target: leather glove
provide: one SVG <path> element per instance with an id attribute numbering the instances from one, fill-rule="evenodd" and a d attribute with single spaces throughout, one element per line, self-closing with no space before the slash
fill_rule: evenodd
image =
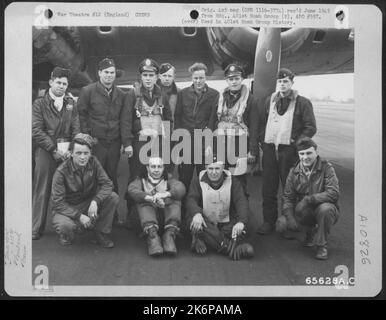
<path id="1" fill-rule="evenodd" d="M 254 256 L 254 252 L 253 248 L 250 244 L 246 243 L 241 243 L 243 244 L 238 244 L 235 248 L 232 255 L 232 259 L 235 260 L 239 260 L 243 257 L 246 258 L 250 258 Z"/>
<path id="2" fill-rule="evenodd" d="M 192 239 L 191 250 L 192 250 L 197 253 L 201 255 L 205 254 L 207 250 L 207 248 L 203 240 L 199 238 L 200 237 L 196 234 L 194 234 L 192 235 Z"/>
<path id="3" fill-rule="evenodd" d="M 232 241 L 231 239 L 228 245 L 228 255 L 231 259 L 235 260 L 237 254 L 235 250 L 237 246 L 237 238 L 233 238 Z"/>

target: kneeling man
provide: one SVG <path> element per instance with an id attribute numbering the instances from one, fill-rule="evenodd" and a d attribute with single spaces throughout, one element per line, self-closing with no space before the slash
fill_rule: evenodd
<path id="1" fill-rule="evenodd" d="M 54 228 L 59 235 L 60 244 L 65 245 L 70 245 L 74 237 L 74 232 L 81 232 L 87 229 L 94 229 L 97 243 L 105 248 L 111 248 L 115 245 L 108 235 L 111 231 L 114 214 L 118 205 L 119 199 L 118 195 L 113 192 L 113 184 L 105 172 L 102 166 L 96 158 L 90 154 L 94 141 L 92 137 L 86 134 L 79 133 L 74 138 L 70 145 L 71 157 L 64 162 L 56 171 L 54 175 L 52 187 L 53 218 L 52 220 Z"/>
<path id="2" fill-rule="evenodd" d="M 308 247 L 317 246 L 317 251 L 315 258 L 321 260 L 325 260 L 328 258 L 327 243 L 327 238 L 332 225 L 336 223 L 338 219 L 339 210 L 337 204 L 339 196 L 339 189 L 338 180 L 333 167 L 329 162 L 319 157 L 317 153 L 317 146 L 311 138 L 306 137 L 301 139 L 297 142 L 297 149 L 299 157 L 299 162 L 290 171 L 287 179 L 283 196 L 283 215 L 286 219 L 286 228 L 290 230 L 298 230 L 298 224 L 304 227 L 306 233 L 304 245 Z"/>
<path id="3" fill-rule="evenodd" d="M 246 226 L 248 218 L 248 202 L 241 184 L 228 170 L 224 170 L 224 162 L 216 160 L 215 156 L 212 164 L 207 165 L 207 168 L 199 173 L 199 177 L 192 180 L 187 198 L 187 222 L 192 234 L 192 250 L 199 254 L 205 254 L 208 246 L 220 253 L 228 254 L 231 259 L 236 260 L 253 257 L 254 252 L 253 247 L 249 244 L 243 241 Z"/>
<path id="4" fill-rule="evenodd" d="M 181 200 L 184 196 L 186 192 L 184 184 L 174 178 L 169 178 L 164 166 L 163 160 L 159 157 L 151 157 L 145 170 L 143 170 L 135 180 L 129 184 L 128 191 L 131 198 L 135 203 L 143 232 L 147 237 L 148 253 L 151 256 L 158 256 L 164 253 L 171 255 L 177 255 L 177 250 L 175 243 L 175 238 L 179 230 L 181 219 Z M 158 233 L 161 224 L 163 228 L 162 244 Z"/>

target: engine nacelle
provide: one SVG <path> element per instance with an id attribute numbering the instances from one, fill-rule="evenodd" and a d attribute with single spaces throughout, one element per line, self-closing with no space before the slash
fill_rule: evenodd
<path id="1" fill-rule="evenodd" d="M 214 27 L 212 28 L 207 28 L 207 34 L 210 45 L 213 50 L 214 59 L 224 68 L 228 64 L 236 61 L 242 64 L 248 74 L 253 73 L 253 69 L 254 59 L 257 41 L 259 35 L 259 31 L 250 27 L 231 27 L 227 28 L 219 27 Z M 310 34 L 310 29 L 298 28 L 291 29 L 288 29 L 281 32 L 281 41 L 282 55 L 292 54 L 301 46 Z"/>

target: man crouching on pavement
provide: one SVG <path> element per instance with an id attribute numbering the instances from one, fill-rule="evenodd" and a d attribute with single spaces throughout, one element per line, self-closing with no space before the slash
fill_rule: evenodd
<path id="1" fill-rule="evenodd" d="M 338 219 L 339 210 L 338 205 L 339 189 L 338 180 L 333 167 L 329 162 L 319 157 L 317 153 L 317 146 L 311 138 L 306 137 L 299 140 L 296 145 L 299 157 L 299 162 L 291 170 L 286 181 L 283 197 L 283 216 L 286 219 L 277 224 L 277 231 L 282 232 L 285 230 L 298 230 L 298 224 L 304 227 L 306 232 L 304 246 L 309 247 L 317 246 L 316 259 L 325 260 L 328 258 L 327 244 L 327 238 L 332 225 L 336 223 Z"/>
<path id="2" fill-rule="evenodd" d="M 159 157 L 150 157 L 146 168 L 134 181 L 129 184 L 128 191 L 129 195 L 135 203 L 143 232 L 147 236 L 148 254 L 151 256 L 158 256 L 164 253 L 170 255 L 177 255 L 177 250 L 175 243 L 175 238 L 178 232 L 181 221 L 181 200 L 184 196 L 186 192 L 184 184 L 176 179 L 169 178 L 164 166 L 163 160 Z M 160 228 L 161 220 L 163 228 L 162 245 L 158 232 Z"/>
<path id="3" fill-rule="evenodd" d="M 208 246 L 220 253 L 228 254 L 231 259 L 236 260 L 253 257 L 254 252 L 253 247 L 249 244 L 243 241 L 248 215 L 248 202 L 242 186 L 238 180 L 234 178 L 228 170 L 224 170 L 224 162 L 216 160 L 216 156 L 213 156 L 213 163 L 207 165 L 206 170 L 201 171 L 198 178 L 192 180 L 187 198 L 187 222 L 192 234 L 192 251 L 201 254 L 205 254 Z"/>
<path id="4" fill-rule="evenodd" d="M 91 152 L 94 141 L 92 137 L 86 134 L 79 133 L 74 138 L 70 145 L 71 157 L 64 162 L 55 172 L 52 185 L 53 225 L 56 231 L 59 235 L 59 241 L 61 245 L 71 245 L 74 237 L 74 232 L 81 232 L 87 229 L 94 229 L 97 243 L 105 248 L 111 248 L 115 245 L 108 235 L 111 231 L 114 214 L 118 205 L 119 199 L 118 195 L 113 192 L 113 183 L 108 177 L 99 161 L 91 154 Z"/>

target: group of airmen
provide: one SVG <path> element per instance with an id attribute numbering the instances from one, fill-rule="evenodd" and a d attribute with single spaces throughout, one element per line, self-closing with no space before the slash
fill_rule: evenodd
<path id="1" fill-rule="evenodd" d="M 305 236 L 304 245 L 316 248 L 316 258 L 322 260 L 328 259 L 327 240 L 331 227 L 338 219 L 339 210 L 338 203 L 339 191 L 338 180 L 331 164 L 319 156 L 315 142 L 311 139 L 317 131 L 312 103 L 293 89 L 294 75 L 289 69 L 280 69 L 277 76 L 277 91 L 265 99 L 257 100 L 243 81 L 246 76 L 242 67 L 235 62 L 225 68 L 226 89 L 220 93 L 206 84 L 207 67 L 202 63 L 195 63 L 189 68 L 192 78 L 192 85 L 180 90 L 174 82 L 176 69 L 168 62 L 159 66 L 153 59 L 146 59 L 139 64 L 139 81 L 126 92 L 115 84 L 116 66 L 112 59 L 104 58 L 98 65 L 98 81 L 82 88 L 77 100 L 68 92 L 69 70 L 57 67 L 52 71 L 47 92 L 33 102 L 32 133 L 34 148 L 33 204 L 32 239 L 37 240 L 43 235 L 48 209 L 52 209 L 52 223 L 62 245 L 71 245 L 76 234 L 93 229 L 98 244 L 105 248 L 112 248 L 114 243 L 110 236 L 113 224 L 117 220 L 118 194 L 117 169 L 122 152 L 129 158 L 129 181 L 126 197 L 130 215 L 137 214 L 150 256 L 177 255 L 176 236 L 180 233 L 190 233 L 192 252 L 203 255 L 211 249 L 237 260 L 254 256 L 254 247 L 246 241 L 249 211 L 246 171 L 239 168 L 258 168 L 260 155 L 262 150 L 263 212 L 264 222 L 258 229 L 258 234 L 265 235 L 276 231 L 290 239 L 294 232 L 304 231 Z M 181 130 L 189 135 L 190 141 L 176 157 L 171 156 L 170 145 L 177 146 L 164 131 L 166 126 L 171 132 Z M 197 130 L 215 132 L 215 143 L 207 146 L 202 136 L 196 134 Z M 281 214 L 278 218 L 278 199 L 279 183 L 283 188 Z M 229 161 L 229 151 L 235 151 L 236 161 Z M 153 147 L 147 152 L 142 152 L 149 143 Z"/>

